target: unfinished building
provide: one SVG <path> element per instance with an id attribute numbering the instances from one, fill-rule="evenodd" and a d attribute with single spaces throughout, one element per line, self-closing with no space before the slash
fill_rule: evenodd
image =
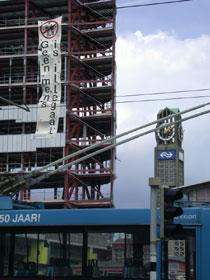
<path id="1" fill-rule="evenodd" d="M 80 150 L 83 148 L 110 138 L 115 135 L 115 120 L 116 116 L 115 97 L 115 17 L 116 10 L 115 0 L 7 0 L 0 2 L 0 119 L 0 168 L 1 180 L 9 176 L 26 174 L 62 157 Z M 115 151 L 114 149 L 99 154 L 73 166 L 67 170 L 59 172 L 29 189 L 19 192 L 19 200 L 46 200 L 46 207 L 113 207 L 113 183 L 115 176 Z M 61 98 L 59 115 L 58 130 L 52 137 L 37 138 L 35 134 L 36 130 L 38 105 L 42 94 L 40 67 L 38 58 L 39 42 L 39 31 L 38 21 L 52 21 L 62 15 L 61 56 L 62 60 L 61 81 Z M 109 141 L 102 146 L 110 145 Z"/>

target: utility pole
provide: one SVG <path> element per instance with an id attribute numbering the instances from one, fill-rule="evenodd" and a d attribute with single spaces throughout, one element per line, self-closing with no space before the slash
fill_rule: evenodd
<path id="1" fill-rule="evenodd" d="M 160 182 L 160 178 L 156 177 L 152 178 L 149 178 L 149 185 L 151 189 L 150 196 L 150 280 L 156 280 L 157 278 L 157 193 L 159 188 Z"/>

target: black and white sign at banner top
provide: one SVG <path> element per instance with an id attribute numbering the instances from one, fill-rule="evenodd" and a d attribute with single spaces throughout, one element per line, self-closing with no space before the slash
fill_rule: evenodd
<path id="1" fill-rule="evenodd" d="M 59 28 L 58 22 L 55 20 L 51 20 L 44 22 L 40 27 L 40 31 L 43 37 L 45 37 L 47 39 L 51 39 L 55 37 L 58 32 Z"/>

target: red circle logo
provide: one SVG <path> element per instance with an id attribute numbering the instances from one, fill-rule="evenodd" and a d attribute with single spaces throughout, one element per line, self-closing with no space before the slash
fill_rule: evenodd
<path id="1" fill-rule="evenodd" d="M 47 39 L 51 39 L 55 37 L 58 32 L 58 23 L 54 20 L 50 20 L 45 22 L 40 26 L 40 31 L 44 38 L 45 37 Z"/>

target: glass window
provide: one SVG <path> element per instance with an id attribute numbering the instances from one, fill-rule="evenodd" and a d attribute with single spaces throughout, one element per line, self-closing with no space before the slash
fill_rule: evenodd
<path id="1" fill-rule="evenodd" d="M 73 233 L 69 234 L 69 243 L 67 244 L 71 244 L 69 246 L 69 255 L 71 270 L 72 275 L 82 275 L 82 263 L 83 245 L 83 234 L 81 233 Z"/>
<path id="2" fill-rule="evenodd" d="M 33 233 L 25 233 L 23 234 L 1 234 L 0 237 L 1 259 L 0 268 L 0 276 L 27 277 L 46 276 L 50 278 L 55 277 L 65 277 L 75 275 L 82 275 L 82 267 L 83 237 L 83 233 L 39 233 L 41 234 Z"/>
<path id="3" fill-rule="evenodd" d="M 10 243 L 10 234 L 8 234 L 0 233 L 0 267 L 0 276 L 4 276 L 8 275 L 9 271 L 9 261 Z"/>
<path id="4" fill-rule="evenodd" d="M 117 230 L 104 227 L 104 230 L 97 230 L 93 231 L 86 228 L 82 230 L 67 231 L 66 227 L 63 232 L 46 233 L 41 231 L 38 233 L 4 233 L 0 234 L 0 255 L 1 259 L 0 266 L 0 276 L 9 276 L 10 278 L 29 279 L 38 277 L 52 279 L 71 279 L 71 277 L 82 278 L 96 278 L 103 277 L 111 279 L 114 277 L 144 280 L 149 279 L 149 266 L 150 262 L 149 253 L 149 227 L 133 228 L 127 228 L 124 232 L 121 227 L 116 227 Z"/>
<path id="5" fill-rule="evenodd" d="M 89 277 L 111 277 L 130 278 L 147 279 L 149 276 L 149 240 L 142 238 L 143 234 L 139 232 L 125 233 L 127 232 L 88 232 L 88 248 L 87 269 L 87 273 Z"/>
<path id="6" fill-rule="evenodd" d="M 169 265 L 167 267 L 163 265 L 163 275 L 165 275 L 164 279 L 175 280 L 195 279 L 195 239 L 193 230 L 185 230 L 183 235 L 177 235 L 177 238 L 173 240 L 169 240 L 165 242 L 164 247 L 163 246 L 165 252 L 163 256 L 165 259 L 164 263 Z"/>

